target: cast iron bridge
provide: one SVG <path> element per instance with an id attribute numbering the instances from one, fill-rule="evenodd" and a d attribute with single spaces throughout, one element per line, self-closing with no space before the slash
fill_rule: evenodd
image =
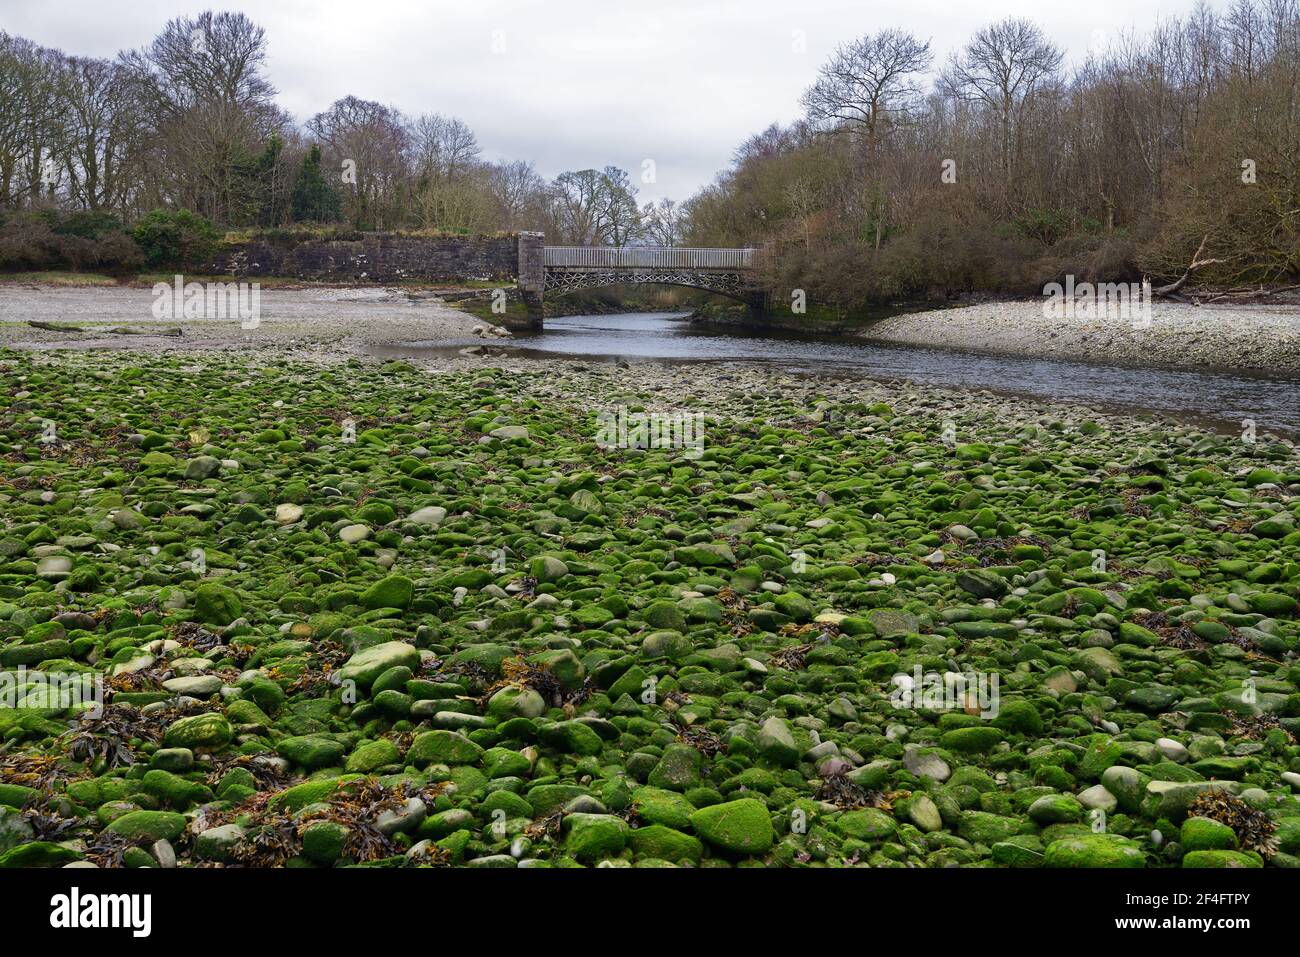
<path id="1" fill-rule="evenodd" d="M 755 276 L 758 250 L 751 248 L 711 248 L 632 246 L 621 247 L 545 246 L 543 251 L 544 287 L 546 292 L 561 293 L 616 284 L 667 284 L 697 288 L 752 303 L 761 298 Z"/>

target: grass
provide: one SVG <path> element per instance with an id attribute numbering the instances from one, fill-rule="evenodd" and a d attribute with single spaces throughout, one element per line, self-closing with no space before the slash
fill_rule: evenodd
<path id="1" fill-rule="evenodd" d="M 464 231 L 444 230 L 433 228 L 401 228 L 386 230 L 361 230 L 348 223 L 329 224 L 301 224 L 288 227 L 239 229 L 226 231 L 222 236 L 221 243 L 234 245 L 255 241 L 275 243 L 295 243 L 322 240 L 354 241 L 378 235 L 431 238 L 465 237 L 472 234 Z M 500 238 L 514 235 L 506 230 L 496 233 L 479 235 L 486 238 Z"/>
<path id="2" fill-rule="evenodd" d="M 58 286 L 86 287 L 99 286 L 114 286 L 119 284 L 119 280 L 106 274 L 57 271 L 31 271 L 27 272 L 0 273 L 0 284 L 34 284 Z"/>
<path id="3" fill-rule="evenodd" d="M 508 299 L 506 305 L 506 311 L 502 313 L 493 313 L 491 300 L 465 300 L 451 304 L 456 308 L 493 325 L 499 325 L 508 320 L 527 321 L 530 317 L 527 307 L 520 299 Z"/>
<path id="4" fill-rule="evenodd" d="M 185 282 L 230 282 L 238 279 L 229 275 L 209 275 L 172 271 L 152 271 L 124 277 L 116 277 L 100 273 L 48 270 L 0 273 L 0 284 L 41 285 L 59 287 L 101 287 L 110 286 L 151 287 L 159 282 L 171 284 L 178 274 L 183 276 Z M 263 288 L 308 288 L 313 287 L 332 288 L 344 286 L 380 286 L 396 288 L 445 291 L 484 290 L 499 288 L 512 288 L 513 283 L 500 281 L 475 279 L 451 282 L 433 282 L 425 280 L 403 280 L 381 283 L 365 282 L 321 281 L 288 277 L 263 277 L 249 277 Z"/>

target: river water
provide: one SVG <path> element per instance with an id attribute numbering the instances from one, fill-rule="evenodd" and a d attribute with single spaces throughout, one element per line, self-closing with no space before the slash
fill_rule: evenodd
<path id="1" fill-rule="evenodd" d="M 852 341 L 832 337 L 700 327 L 678 314 L 633 313 L 547 319 L 542 333 L 517 333 L 512 340 L 493 340 L 490 349 L 523 356 L 682 363 L 742 361 L 776 364 L 793 373 L 853 375 L 880 381 L 904 380 L 923 385 L 990 391 L 1080 403 L 1106 409 L 1154 413 L 1223 432 L 1240 432 L 1244 419 L 1254 419 L 1258 431 L 1300 436 L 1300 380 L 1231 371 L 1120 367 L 1054 360 L 991 356 L 941 349 Z M 414 343 L 374 348 L 381 355 L 448 353 L 483 341 L 474 339 L 455 346 Z"/>

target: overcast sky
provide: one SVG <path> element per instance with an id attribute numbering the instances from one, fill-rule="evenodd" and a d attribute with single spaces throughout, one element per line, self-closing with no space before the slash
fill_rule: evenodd
<path id="1" fill-rule="evenodd" d="M 686 198 L 727 165 L 737 144 L 774 121 L 788 122 L 799 116 L 798 98 L 835 45 L 885 27 L 903 28 L 929 40 L 939 63 L 983 24 L 1011 15 L 1032 17 L 1075 63 L 1119 31 L 1148 31 L 1159 19 L 1187 14 L 1195 0 L 1092 0 L 1086 3 L 1044 3 L 1040 0 L 730 0 L 237 0 L 226 5 L 178 0 L 0 0 L 0 28 L 69 53 L 107 57 L 148 43 L 169 18 L 208 10 L 239 9 L 267 29 L 270 73 L 281 103 L 300 123 L 346 94 L 382 101 L 407 113 L 440 112 L 460 117 L 474 129 L 487 159 L 531 159 L 548 178 L 566 169 L 615 164 L 631 171 L 644 199 Z M 646 159 L 654 162 L 655 182 L 643 182 Z M 1228 0 L 1210 0 L 1220 10 Z"/>

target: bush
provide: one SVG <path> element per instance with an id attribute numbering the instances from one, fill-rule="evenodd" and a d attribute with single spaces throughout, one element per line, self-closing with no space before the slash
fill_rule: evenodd
<path id="1" fill-rule="evenodd" d="M 137 272 L 143 267 L 145 260 L 142 250 L 131 236 L 123 230 L 104 234 L 93 240 L 90 247 L 87 251 L 83 266 L 72 268 L 86 268 L 114 274 L 131 273 Z"/>
<path id="2" fill-rule="evenodd" d="M 60 256 L 57 237 L 48 225 L 28 217 L 14 217 L 0 227 L 0 270 L 11 271 L 42 270 L 54 267 Z"/>
<path id="3" fill-rule="evenodd" d="M 1141 280 L 1141 273 L 1136 264 L 1135 242 L 1121 231 L 1110 237 L 1081 234 L 1066 237 L 1028 264 L 1033 280 L 1038 287 L 1051 282 L 1064 283 L 1067 275 L 1074 275 L 1076 282 L 1133 282 Z"/>
<path id="4" fill-rule="evenodd" d="M 1069 233 L 1071 226 L 1071 217 L 1067 211 L 1056 209 L 1030 209 L 1015 220 L 1015 226 L 1022 234 L 1047 246 L 1054 245 Z"/>
<path id="5" fill-rule="evenodd" d="M 51 269 L 94 270 L 112 273 L 122 273 L 140 269 L 144 261 L 140 249 L 113 215 L 101 213 L 62 213 L 56 210 L 40 210 L 15 214 L 0 224 L 0 271 L 47 270 Z"/>
<path id="6" fill-rule="evenodd" d="M 120 219 L 112 213 L 102 212 L 78 211 L 62 214 L 47 211 L 45 215 L 52 219 L 49 224 L 57 234 L 75 236 L 87 239 L 99 239 L 109 235 L 118 234 L 125 235 L 125 230 Z"/>
<path id="7" fill-rule="evenodd" d="M 199 265 L 211 256 L 218 239 L 217 232 L 208 220 L 186 209 L 173 211 L 157 209 L 142 218 L 134 227 L 133 236 L 143 253 L 145 263 L 152 267 L 185 268 Z"/>

